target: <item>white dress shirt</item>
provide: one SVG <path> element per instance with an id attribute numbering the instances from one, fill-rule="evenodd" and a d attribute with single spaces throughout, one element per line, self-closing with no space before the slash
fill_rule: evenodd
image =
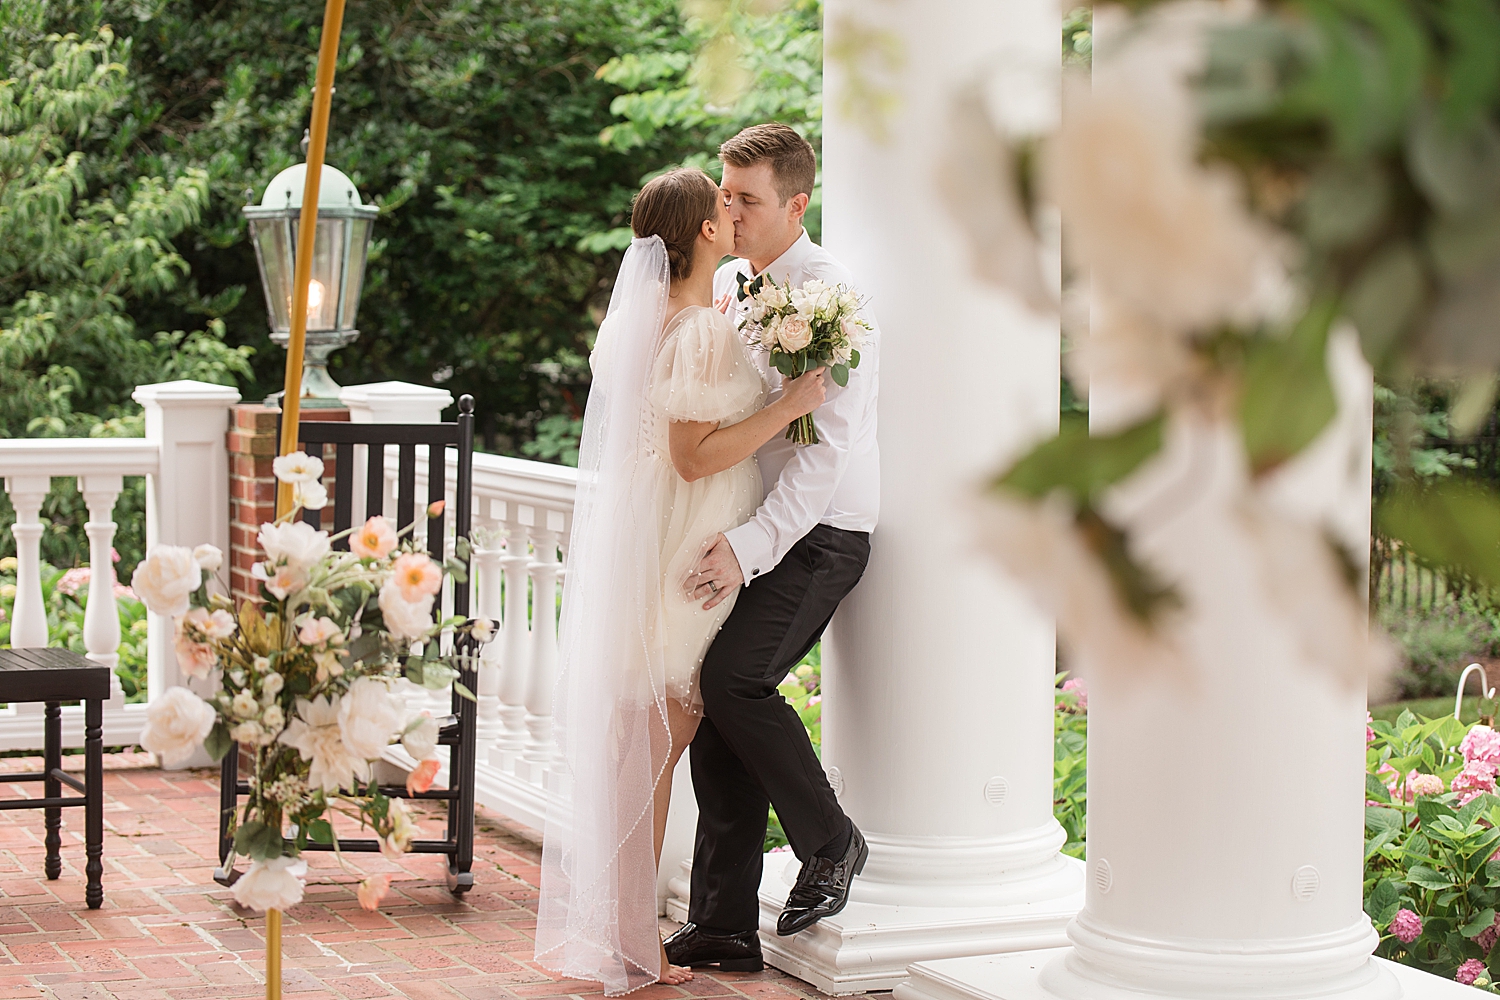
<path id="1" fill-rule="evenodd" d="M 876 436 L 880 333 L 868 305 L 861 313 L 872 326 L 858 367 L 850 371 L 847 387 L 839 387 L 827 376 L 827 400 L 813 413 L 819 444 L 795 446 L 780 433 L 756 452 L 766 494 L 764 501 L 748 522 L 725 533 L 748 586 L 775 567 L 795 543 L 820 523 L 847 530 L 869 532 L 876 526 L 879 506 L 879 458 Z M 823 248 L 813 243 L 804 229 L 799 239 L 764 270 L 769 279 L 796 287 L 810 279 L 857 288 L 851 274 Z M 730 315 L 738 323 L 745 305 L 737 298 L 739 274 L 753 275 L 750 262 L 742 259 L 723 264 L 715 274 L 714 296 L 731 295 Z M 782 376 L 770 364 L 768 351 L 752 344 L 751 356 L 770 384 L 769 403 L 781 395 Z"/>

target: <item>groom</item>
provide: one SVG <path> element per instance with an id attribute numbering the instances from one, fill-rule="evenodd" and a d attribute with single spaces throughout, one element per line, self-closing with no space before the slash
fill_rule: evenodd
<path id="1" fill-rule="evenodd" d="M 829 382 L 827 400 L 814 414 L 820 443 L 798 447 L 778 436 L 756 453 L 767 495 L 749 522 L 717 536 L 698 566 L 694 594 L 711 608 L 739 589 L 736 605 L 705 657 L 700 677 L 705 716 L 690 749 L 691 769 L 699 810 L 692 874 L 689 923 L 664 942 L 668 958 L 677 965 L 757 971 L 761 966 L 758 896 L 768 804 L 772 804 L 803 868 L 776 925 L 778 934 L 791 935 L 842 909 L 869 852 L 864 839 L 840 807 L 797 713 L 776 690 L 779 683 L 821 637 L 840 600 L 858 583 L 867 562 L 880 499 L 876 426 L 879 331 L 873 328 L 845 388 Z M 814 152 L 805 139 L 783 124 L 748 127 L 721 146 L 722 192 L 733 219 L 735 260 L 720 267 L 713 286 L 717 304 L 737 321 L 744 307 L 740 285 L 757 274 L 797 287 L 810 279 L 855 287 L 849 272 L 809 238 L 802 224 L 817 173 Z M 782 381 L 763 350 L 751 349 L 776 398 Z"/>

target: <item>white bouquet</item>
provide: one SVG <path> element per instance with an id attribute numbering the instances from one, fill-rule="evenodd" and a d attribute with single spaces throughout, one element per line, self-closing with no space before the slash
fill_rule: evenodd
<path id="1" fill-rule="evenodd" d="M 750 301 L 740 328 L 755 337 L 761 348 L 769 352 L 771 363 L 784 378 L 796 378 L 817 367 L 826 367 L 836 385 L 847 386 L 850 369 L 857 368 L 870 324 L 858 315 L 863 303 L 854 291 L 844 285 L 829 285 L 813 278 L 799 287 L 769 281 L 764 276 L 741 280 L 738 296 Z M 811 413 L 792 421 L 785 436 L 798 444 L 814 444 L 819 441 Z"/>

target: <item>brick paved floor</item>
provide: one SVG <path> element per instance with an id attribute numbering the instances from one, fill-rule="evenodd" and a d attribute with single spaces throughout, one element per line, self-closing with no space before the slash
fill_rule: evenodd
<path id="1" fill-rule="evenodd" d="M 235 906 L 228 890 L 211 881 L 216 849 L 217 772 L 163 771 L 149 767 L 149 755 L 120 754 L 106 758 L 105 906 L 94 912 L 85 908 L 81 809 L 64 810 L 63 878 L 49 883 L 43 875 L 43 813 L 30 810 L 0 812 L 0 998 L 188 1000 L 263 996 L 263 918 Z M 441 856 L 408 856 L 398 864 L 372 854 L 347 855 L 348 872 L 329 854 L 311 852 L 308 894 L 283 920 L 284 991 L 299 1000 L 371 1000 L 388 997 L 418 1000 L 533 1000 L 602 994 L 595 983 L 554 979 L 531 961 L 540 855 L 533 834 L 481 810 L 478 819 L 474 889 L 458 901 L 446 891 Z M 651 986 L 632 995 L 637 1000 L 719 996 L 731 1000 L 790 1000 L 820 996 L 811 986 L 769 969 L 762 974 L 702 974 L 682 988 Z M 353 889 L 366 873 L 391 873 L 393 888 L 378 914 L 360 910 Z M 40 769 L 40 759 L 0 758 L 0 797 L 38 796 L 40 784 L 6 783 L 4 773 Z M 426 835 L 442 835 L 435 811 L 423 823 Z"/>

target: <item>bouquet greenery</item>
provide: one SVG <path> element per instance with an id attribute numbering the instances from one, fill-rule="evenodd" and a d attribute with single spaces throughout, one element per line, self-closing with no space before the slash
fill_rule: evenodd
<path id="1" fill-rule="evenodd" d="M 402 854 L 416 829 L 401 800 L 381 793 L 371 765 L 396 740 L 419 762 L 406 781 L 408 793 L 426 791 L 437 772 L 439 724 L 428 712 L 410 713 L 395 688 L 401 678 L 432 688 L 458 683 L 452 656 L 440 656 L 439 633 L 464 628 L 481 642 L 491 637 L 489 622 L 435 621 L 433 608 L 446 576 L 465 582 L 466 545 L 460 540 L 456 558 L 441 566 L 379 515 L 335 537 L 295 518 L 304 506 L 315 510 L 326 504 L 321 460 L 298 453 L 276 459 L 277 478 L 294 484 L 296 504 L 290 513 L 260 528 L 258 540 L 265 557 L 252 571 L 261 584 L 262 602 L 245 601 L 236 613 L 227 595 L 209 592 L 207 579 L 223 562 L 219 549 L 158 545 L 136 569 L 131 586 L 152 612 L 174 619 L 177 663 L 193 679 L 220 673 L 208 698 L 174 686 L 152 704 L 140 743 L 170 765 L 187 760 L 201 744 L 216 761 L 238 744 L 252 753 L 248 796 L 234 830 L 234 851 L 253 860 L 250 869 L 233 885 L 237 902 L 256 910 L 285 909 L 302 899 L 302 852 L 309 841 L 338 846 L 331 817 L 339 812 L 374 830 L 387 857 Z M 359 888 L 360 903 L 373 911 L 390 884 L 387 876 L 374 876 Z M 347 551 L 331 544 L 347 537 Z"/>
<path id="2" fill-rule="evenodd" d="M 816 367 L 826 366 L 836 385 L 847 386 L 850 369 L 858 367 L 869 323 L 858 315 L 863 303 L 856 294 L 845 285 L 829 285 L 813 278 L 799 287 L 767 281 L 765 275 L 740 282 L 739 300 L 751 300 L 740 328 L 756 336 L 759 345 L 769 352 L 772 365 L 784 378 L 797 378 Z M 792 421 L 785 436 L 798 444 L 816 444 L 819 440 L 811 413 Z"/>

